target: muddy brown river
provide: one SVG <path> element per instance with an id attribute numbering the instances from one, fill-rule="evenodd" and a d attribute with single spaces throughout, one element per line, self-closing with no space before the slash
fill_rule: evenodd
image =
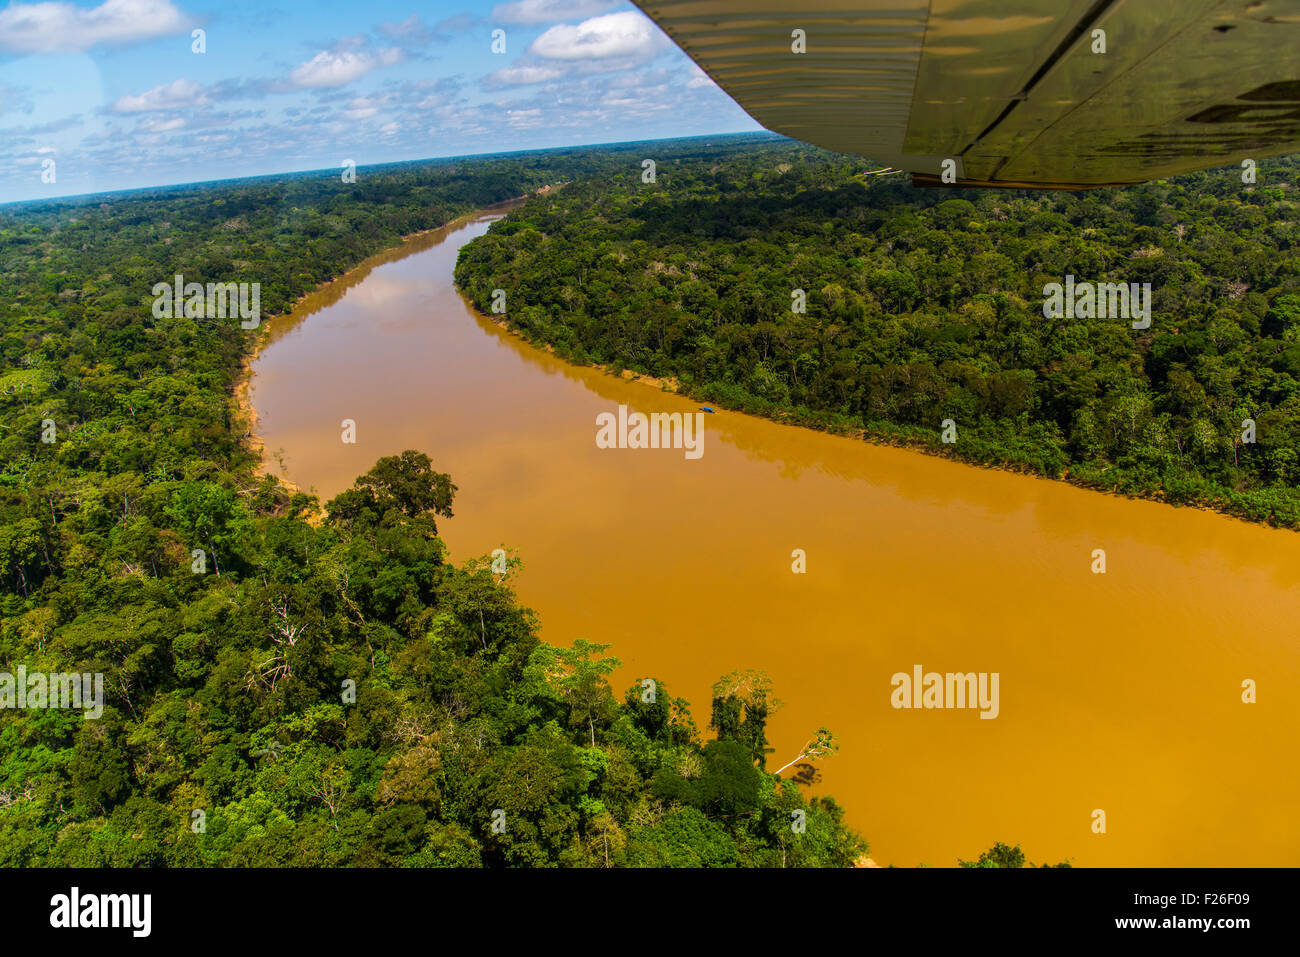
<path id="1" fill-rule="evenodd" d="M 821 763 L 817 791 L 835 795 L 881 864 L 950 866 L 1001 841 L 1021 844 L 1032 861 L 1131 866 L 1300 865 L 1300 708 L 1300 536 L 1209 513 L 1120 498 L 724 412 L 703 417 L 702 455 L 689 459 L 680 448 L 599 448 L 595 440 L 600 412 L 695 413 L 700 404 L 601 372 L 567 365 L 473 313 L 451 284 L 457 251 L 502 213 L 480 213 L 370 261 L 272 322 L 250 386 L 269 468 L 328 499 L 386 455 L 420 448 L 459 485 L 454 518 L 439 523 L 455 562 L 504 546 L 525 560 L 515 584 L 522 602 L 539 612 L 544 640 L 565 646 L 577 638 L 610 643 L 623 662 L 615 692 L 648 675 L 690 700 L 697 725 L 707 727 L 710 686 L 724 673 L 749 668 L 767 671 L 784 706 L 769 722 L 772 770 L 786 764 L 822 724 L 837 733 L 842 750 Z M 897 675 L 911 676 L 920 673 L 998 675 L 996 718 L 975 707 L 898 707 Z M 956 705 L 955 695 L 945 682 L 929 703 Z M 343 419 L 356 421 L 356 444 L 341 442 Z M 806 572 L 792 571 L 796 548 L 806 554 Z M 1256 703 L 1242 702 L 1246 680 L 1255 682 Z M 1097 548 L 1105 551 L 1106 573 L 1093 573 Z"/>

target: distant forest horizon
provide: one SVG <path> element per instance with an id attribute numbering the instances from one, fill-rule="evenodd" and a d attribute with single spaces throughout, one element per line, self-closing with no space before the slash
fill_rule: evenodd
<path id="1" fill-rule="evenodd" d="M 712 134 L 693 134 L 689 136 L 641 140 L 613 141 L 600 143 L 451 155 L 358 164 L 354 168 L 376 174 L 394 171 L 406 167 L 418 167 L 506 158 L 564 154 L 583 151 L 595 151 L 659 144 L 670 145 L 695 141 L 752 140 L 756 142 L 793 140 L 780 134 L 764 130 Z M 342 170 L 340 166 L 278 171 L 227 178 L 177 181 L 144 186 L 47 197 L 36 197 L 0 202 L 0 211 L 7 207 L 62 203 L 78 204 L 110 198 L 153 193 L 164 190 L 183 190 L 189 188 L 221 187 L 300 177 L 325 176 L 341 177 Z"/>

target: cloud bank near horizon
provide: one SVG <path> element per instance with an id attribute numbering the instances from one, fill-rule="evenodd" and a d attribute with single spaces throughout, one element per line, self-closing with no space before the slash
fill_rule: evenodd
<path id="1" fill-rule="evenodd" d="M 349 158 L 361 163 L 760 129 L 639 11 L 624 0 L 516 0 L 474 10 L 443 0 L 416 6 L 385 1 L 326 11 L 304 0 L 276 9 L 241 0 L 107 0 L 90 6 L 64 2 L 13 3 L 0 11 L 0 162 L 13 172 L 0 180 L 0 201 L 327 167 Z M 56 176 L 47 183 L 41 173 L 53 160 Z"/>

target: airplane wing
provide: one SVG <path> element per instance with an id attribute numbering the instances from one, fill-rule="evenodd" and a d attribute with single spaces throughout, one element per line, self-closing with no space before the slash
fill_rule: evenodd
<path id="1" fill-rule="evenodd" d="M 805 8 L 793 0 L 632 0 L 754 119 L 769 130 L 836 151 L 861 155 L 912 172 L 916 184 L 1073 189 L 1128 184 L 1300 150 L 1300 0 L 811 0 Z"/>

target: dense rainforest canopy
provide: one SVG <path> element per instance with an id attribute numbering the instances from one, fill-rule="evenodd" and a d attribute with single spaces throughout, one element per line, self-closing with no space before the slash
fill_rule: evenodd
<path id="1" fill-rule="evenodd" d="M 642 147 L 539 153 L 362 169 L 353 185 L 328 172 L 0 207 L 0 672 L 102 673 L 106 700 L 102 717 L 48 708 L 0 709 L 0 865 L 850 866 L 867 851 L 835 804 L 765 770 L 768 691 L 763 679 L 740 671 L 718 683 L 707 736 L 663 681 L 639 680 L 624 698 L 612 693 L 607 647 L 570 636 L 571 649 L 543 644 L 532 614 L 516 604 L 508 583 L 518 560 L 449 562 L 435 522 L 454 507 L 454 477 L 435 471 L 437 448 L 387 458 L 328 504 L 259 476 L 232 393 L 255 336 L 233 319 L 155 318 L 150 290 L 178 273 L 197 282 L 260 281 L 263 315 L 282 313 L 299 296 L 408 234 L 547 184 L 592 178 L 605 183 L 640 163 Z M 697 156 L 702 143 L 656 144 L 670 155 Z"/>
<path id="2" fill-rule="evenodd" d="M 509 324 L 573 362 L 611 365 L 677 381 L 687 393 L 725 407 L 937 450 L 966 460 L 1027 470 L 1097 488 L 1219 508 L 1253 520 L 1300 529 L 1300 164 L 1293 158 L 1261 162 L 1253 184 L 1235 167 L 1127 188 L 1075 193 L 914 189 L 899 176 L 873 175 L 879 166 L 784 140 L 718 155 L 657 155 L 653 179 L 638 162 L 614 176 L 581 180 L 526 203 L 461 251 L 456 281 L 482 311 L 490 309 L 493 289 L 505 290 Z M 1044 289 L 1071 276 L 1078 282 L 1151 284 L 1150 328 L 1134 329 L 1128 318 L 1044 316 Z"/>

